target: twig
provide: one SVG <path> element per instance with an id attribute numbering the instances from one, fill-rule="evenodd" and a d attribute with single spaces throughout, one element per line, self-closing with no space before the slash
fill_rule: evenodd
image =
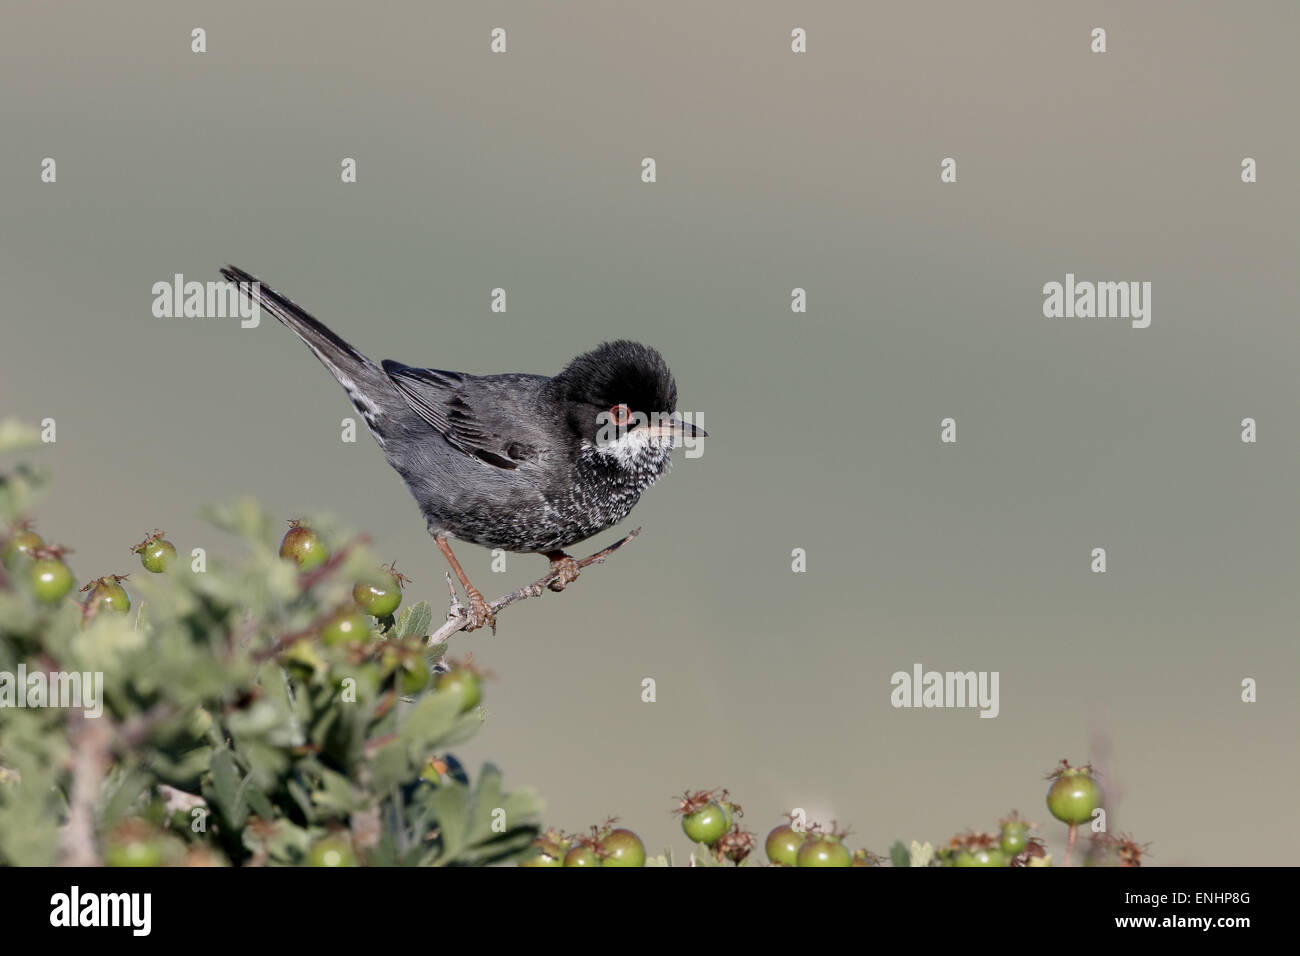
<path id="1" fill-rule="evenodd" d="M 189 814 L 194 808 L 207 807 L 207 801 L 201 796 L 177 789 L 169 785 L 160 783 L 157 787 L 158 792 L 165 802 L 165 808 L 168 813 L 173 813 L 179 810 Z"/>
<path id="2" fill-rule="evenodd" d="M 361 546 L 368 546 L 371 540 L 369 534 L 363 534 L 346 544 L 336 552 L 324 563 L 312 571 L 304 573 L 300 576 L 299 586 L 301 591 L 307 591 L 333 573 L 346 559 L 352 551 Z"/>
<path id="3" fill-rule="evenodd" d="M 428 645 L 434 645 L 445 642 L 454 634 L 464 629 L 469 623 L 468 608 L 460 602 L 448 574 L 447 581 L 452 594 L 446 622 L 428 638 Z M 561 572 L 556 568 L 534 582 L 491 601 L 489 607 L 494 615 L 510 605 L 528 598 L 541 596 L 552 582 L 558 579 Z M 609 556 L 640 534 L 642 528 L 636 528 L 623 538 L 612 545 L 578 561 L 577 566 L 582 569 L 594 564 L 603 563 Z"/>
<path id="4" fill-rule="evenodd" d="M 274 658 L 300 640 L 317 635 L 322 627 L 338 612 L 338 608 L 333 608 L 304 629 L 284 634 L 274 640 L 271 644 L 252 653 L 252 660 L 259 664 Z"/>
<path id="5" fill-rule="evenodd" d="M 72 781 L 69 797 L 69 813 L 59 839 L 61 865 L 83 867 L 102 865 L 97 846 L 95 812 L 101 785 L 111 761 L 112 728 L 108 719 L 92 719 L 75 710 L 69 717 L 69 739 L 71 750 Z"/>

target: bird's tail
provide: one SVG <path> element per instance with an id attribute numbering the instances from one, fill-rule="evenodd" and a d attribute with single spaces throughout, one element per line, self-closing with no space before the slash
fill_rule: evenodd
<path id="1" fill-rule="evenodd" d="M 229 281 L 234 283 L 260 307 L 273 315 L 297 335 L 306 344 L 346 390 L 352 403 L 382 447 L 390 415 L 406 410 L 406 404 L 382 369 L 292 301 L 276 292 L 242 269 L 227 265 L 220 273 Z"/>

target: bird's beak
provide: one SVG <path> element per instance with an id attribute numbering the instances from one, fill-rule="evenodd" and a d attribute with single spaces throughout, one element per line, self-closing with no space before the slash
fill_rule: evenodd
<path id="1" fill-rule="evenodd" d="M 678 440 L 683 438 L 708 437 L 707 431 L 691 423 L 676 419 L 660 420 L 649 426 L 648 430 L 651 437 L 656 438 L 671 438 Z"/>

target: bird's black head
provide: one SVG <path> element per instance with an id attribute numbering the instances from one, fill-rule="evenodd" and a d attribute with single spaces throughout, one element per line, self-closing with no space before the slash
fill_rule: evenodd
<path id="1" fill-rule="evenodd" d="M 555 379 L 565 388 L 565 396 L 570 402 L 591 407 L 600 412 L 608 412 L 621 405 L 627 405 L 631 410 L 646 413 L 675 411 L 677 392 L 673 377 L 660 353 L 652 348 L 625 339 L 606 343 L 572 360 Z"/>
<path id="2" fill-rule="evenodd" d="M 569 426 L 581 441 L 628 470 L 654 469 L 662 472 L 675 439 L 687 435 L 703 435 L 702 430 L 671 418 L 677 403 L 676 383 L 662 356 L 654 349 L 625 339 L 606 343 L 576 358 L 553 380 L 561 390 Z"/>

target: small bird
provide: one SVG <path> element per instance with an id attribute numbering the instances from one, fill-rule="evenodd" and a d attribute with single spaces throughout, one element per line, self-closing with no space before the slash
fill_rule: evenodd
<path id="1" fill-rule="evenodd" d="M 658 350 L 627 340 L 610 341 L 575 358 L 555 377 L 518 373 L 483 375 L 414 367 L 390 360 L 375 364 L 301 308 L 242 270 L 228 265 L 221 274 L 298 335 L 341 383 L 392 467 L 400 474 L 424 514 L 428 530 L 469 597 L 467 630 L 494 624 L 492 609 L 466 575 L 447 542 L 450 536 L 491 548 L 547 556 L 556 575 L 551 588 L 559 591 L 578 578 L 579 565 L 563 550 L 618 523 L 629 514 L 643 492 L 671 467 L 670 449 L 678 439 L 708 436 L 704 430 L 673 416 L 678 394 L 674 378 Z"/>

